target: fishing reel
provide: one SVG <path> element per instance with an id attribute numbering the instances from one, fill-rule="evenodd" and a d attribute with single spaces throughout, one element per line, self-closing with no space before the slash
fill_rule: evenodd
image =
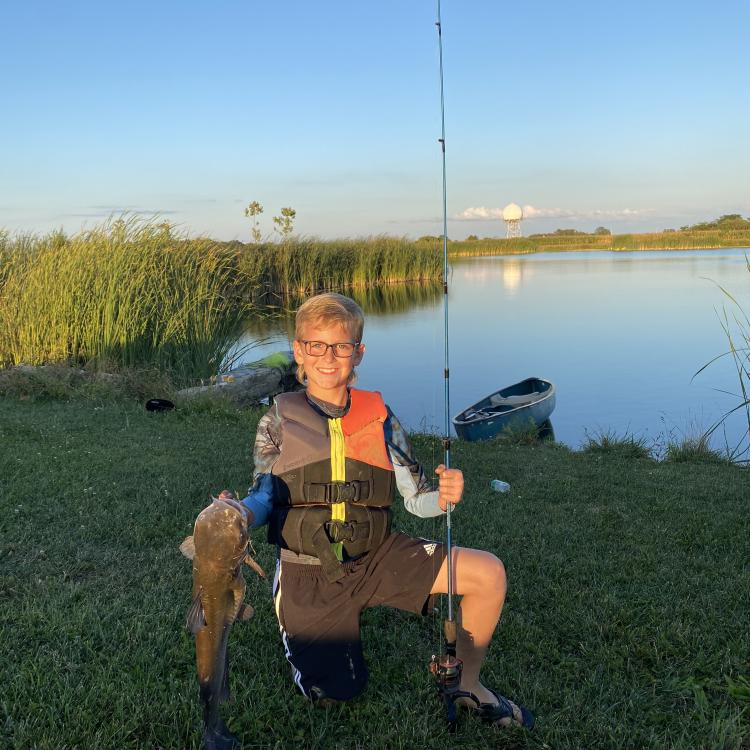
<path id="1" fill-rule="evenodd" d="M 444 626 L 446 635 L 445 652 L 439 656 L 433 655 L 428 668 L 436 681 L 439 697 L 443 702 L 446 710 L 449 732 L 455 732 L 457 724 L 456 699 L 467 694 L 460 690 L 463 662 L 456 657 L 456 623 L 449 619 L 444 622 Z"/>
<path id="2" fill-rule="evenodd" d="M 455 700 L 464 693 L 459 689 L 460 685 L 463 662 L 454 655 L 447 653 L 440 656 L 433 655 L 428 668 L 436 680 L 439 698 L 443 701 L 446 710 L 448 726 L 451 733 L 456 731 L 457 714 Z"/>

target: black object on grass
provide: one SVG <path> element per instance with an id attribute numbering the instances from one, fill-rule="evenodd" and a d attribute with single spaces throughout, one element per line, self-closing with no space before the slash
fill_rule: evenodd
<path id="1" fill-rule="evenodd" d="M 166 399 L 155 398 L 147 401 L 145 407 L 147 411 L 155 412 L 159 412 L 172 410 L 176 407 L 174 403 Z"/>

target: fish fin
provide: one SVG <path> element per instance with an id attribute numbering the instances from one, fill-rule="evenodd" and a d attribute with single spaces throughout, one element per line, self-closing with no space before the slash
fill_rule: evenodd
<path id="1" fill-rule="evenodd" d="M 236 619 L 241 622 L 246 621 L 252 618 L 254 614 L 254 608 L 248 603 L 241 603 Z"/>
<path id="2" fill-rule="evenodd" d="M 266 574 L 264 570 L 256 560 L 254 560 L 249 554 L 244 557 L 244 562 L 256 572 L 261 578 L 266 578 Z"/>
<path id="3" fill-rule="evenodd" d="M 201 600 L 200 592 L 194 599 L 187 613 L 186 628 L 195 636 L 206 624 L 205 616 Z"/>
<path id="4" fill-rule="evenodd" d="M 228 645 L 226 646 L 224 656 L 224 666 L 222 678 L 222 684 L 220 690 L 219 698 L 221 702 L 225 702 L 231 700 L 231 694 L 229 682 L 229 676 L 230 666 Z"/>
<path id="5" fill-rule="evenodd" d="M 190 560 L 193 560 L 195 556 L 195 548 L 194 539 L 192 535 L 185 538 L 179 547 L 180 551 L 183 555 L 185 557 Z"/>

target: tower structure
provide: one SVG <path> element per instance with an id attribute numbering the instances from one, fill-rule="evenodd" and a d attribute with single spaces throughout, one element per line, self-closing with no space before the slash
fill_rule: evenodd
<path id="1" fill-rule="evenodd" d="M 523 218 L 523 212 L 520 206 L 514 203 L 509 203 L 503 210 L 502 215 L 507 228 L 506 235 L 507 238 L 521 237 L 521 230 L 520 225 Z"/>

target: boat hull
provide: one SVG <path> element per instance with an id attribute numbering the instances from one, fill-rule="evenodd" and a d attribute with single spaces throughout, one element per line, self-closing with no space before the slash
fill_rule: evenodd
<path id="1" fill-rule="evenodd" d="M 488 440 L 496 437 L 505 431 L 521 431 L 533 426 L 540 429 L 547 422 L 555 407 L 556 399 L 555 387 L 551 382 L 538 378 L 530 378 L 496 392 L 469 407 L 453 418 L 454 429 L 459 437 L 468 441 Z"/>

